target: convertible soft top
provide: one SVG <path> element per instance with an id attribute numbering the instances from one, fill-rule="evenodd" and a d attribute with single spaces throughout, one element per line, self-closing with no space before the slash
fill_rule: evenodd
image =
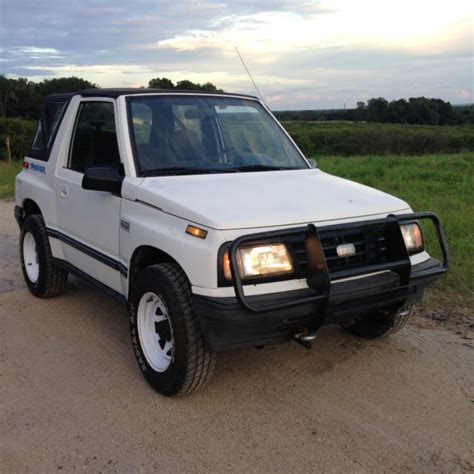
<path id="1" fill-rule="evenodd" d="M 236 96 L 244 98 L 257 99 L 257 97 L 249 95 L 211 91 L 172 89 L 162 89 L 140 88 L 95 88 L 82 90 L 74 93 L 52 94 L 48 98 L 65 98 L 77 95 L 84 97 L 103 97 L 116 98 L 123 95 L 157 94 L 194 94 L 213 95 Z"/>

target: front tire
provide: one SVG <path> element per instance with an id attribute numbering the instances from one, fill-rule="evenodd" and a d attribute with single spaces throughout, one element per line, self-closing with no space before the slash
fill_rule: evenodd
<path id="1" fill-rule="evenodd" d="M 368 339 L 379 339 L 395 333 L 402 329 L 406 324 L 412 313 L 412 306 L 394 311 L 384 311 L 364 317 L 353 322 L 343 323 L 342 327 L 349 332 L 361 338 Z"/>
<path id="2" fill-rule="evenodd" d="M 60 268 L 54 263 L 43 217 L 39 214 L 35 214 L 27 217 L 23 223 L 21 228 L 20 241 L 20 247 L 21 265 L 26 284 L 31 292 L 36 296 L 42 298 L 47 298 L 57 296 L 63 293 L 67 282 L 68 272 Z"/>
<path id="3" fill-rule="evenodd" d="M 149 266 L 138 275 L 132 290 L 130 300 L 130 330 L 135 355 L 140 368 L 145 378 L 154 389 L 166 396 L 184 395 L 192 392 L 203 386 L 211 377 L 215 364 L 215 354 L 207 350 L 199 324 L 192 312 L 192 295 L 189 282 L 179 266 L 173 263 L 166 263 Z"/>

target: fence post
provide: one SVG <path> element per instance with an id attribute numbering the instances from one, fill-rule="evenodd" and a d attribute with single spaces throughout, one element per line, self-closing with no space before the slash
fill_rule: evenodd
<path id="1" fill-rule="evenodd" d="M 6 146 L 7 156 L 8 161 L 11 165 L 12 161 L 11 150 L 10 143 L 10 139 L 8 135 L 5 139 L 5 144 Z"/>

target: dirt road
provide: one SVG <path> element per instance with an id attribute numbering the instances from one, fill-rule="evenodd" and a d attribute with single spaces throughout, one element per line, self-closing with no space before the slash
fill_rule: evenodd
<path id="1" fill-rule="evenodd" d="M 384 471 L 453 472 L 474 470 L 474 340 L 443 329 L 421 329 L 414 324 L 386 341 L 365 343 L 355 339 L 336 328 L 324 328 L 310 352 L 293 343 L 258 350 L 252 349 L 220 355 L 213 381 L 204 390 L 184 399 L 166 399 L 153 392 L 142 379 L 130 348 L 126 310 L 112 299 L 72 277 L 65 296 L 49 300 L 36 299 L 25 290 L 17 259 L 17 228 L 12 215 L 13 203 L 0 202 L 0 472 L 84 472 L 181 472 L 185 471 L 230 472 L 380 472 Z"/>

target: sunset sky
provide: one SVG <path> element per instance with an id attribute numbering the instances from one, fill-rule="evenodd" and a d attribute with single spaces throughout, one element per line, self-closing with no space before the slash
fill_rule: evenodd
<path id="1" fill-rule="evenodd" d="M 118 0 L 88 1 L 0 0 L 0 72 L 10 77 L 27 77 L 33 80 L 73 75 L 85 78 L 104 87 L 146 85 L 150 78 L 164 76 L 173 80 L 188 79 L 198 82 L 212 82 L 227 91 L 255 93 L 233 46 L 238 47 L 270 107 L 275 110 L 353 107 L 357 101 L 381 95 L 389 99 L 414 96 L 439 97 L 454 103 L 473 103 L 473 0 L 327 0 L 315 1 L 273 0 L 222 2 L 184 0 L 178 1 Z"/>

